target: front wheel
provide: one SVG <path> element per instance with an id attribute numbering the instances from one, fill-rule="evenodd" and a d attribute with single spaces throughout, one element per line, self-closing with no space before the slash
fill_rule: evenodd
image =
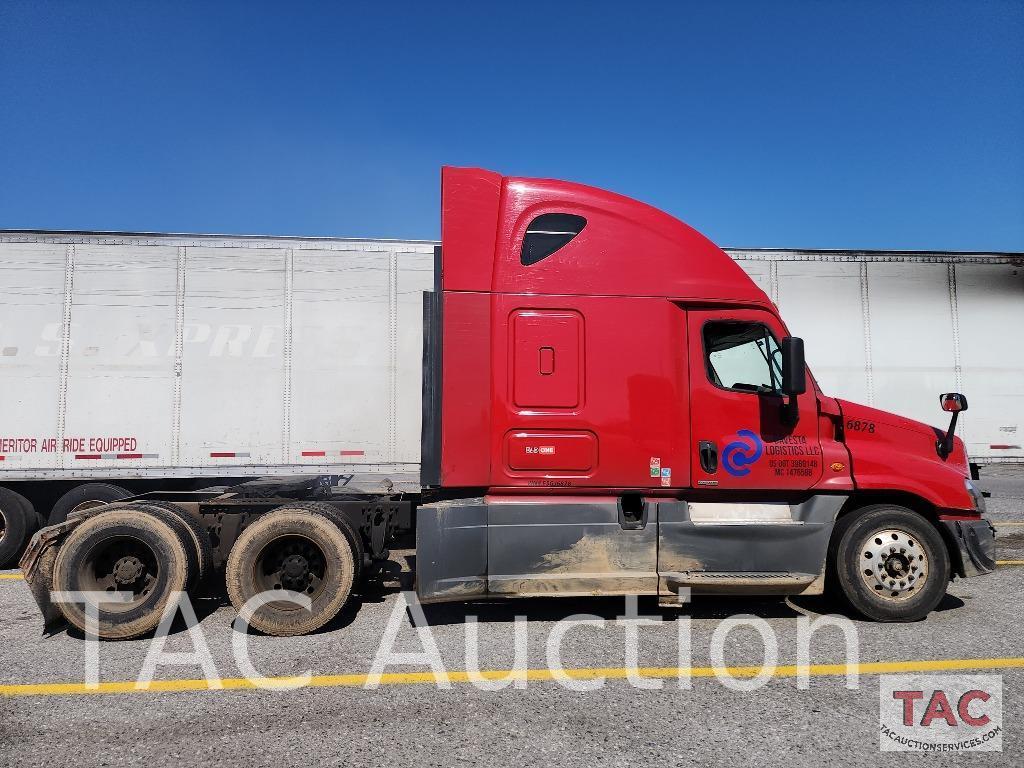
<path id="1" fill-rule="evenodd" d="M 903 622 L 922 619 L 937 606 L 945 594 L 950 578 L 950 562 L 947 549 L 938 531 L 924 518 L 911 510 L 894 505 L 874 505 L 855 512 L 839 520 L 831 549 L 833 573 L 839 592 L 857 612 L 874 621 Z"/>

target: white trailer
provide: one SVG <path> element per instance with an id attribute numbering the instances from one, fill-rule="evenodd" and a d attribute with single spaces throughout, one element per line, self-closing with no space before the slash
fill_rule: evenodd
<path id="1" fill-rule="evenodd" d="M 794 250 L 782 249 L 725 249 L 778 305 L 792 333 L 804 338 L 810 367 L 827 394 L 894 412 L 943 429 L 945 415 L 936 407 L 939 392 L 954 391 L 966 393 L 971 410 L 963 414 L 957 428 L 973 464 L 1024 463 L 1024 345 L 1018 336 L 1024 327 L 1024 254 Z"/>
<path id="2" fill-rule="evenodd" d="M 83 483 L 106 501 L 128 492 L 110 487 L 115 483 L 138 493 L 152 484 L 272 475 L 339 475 L 356 484 L 416 491 L 420 458 L 422 318 L 421 294 L 433 286 L 434 241 L 22 231 L 0 231 L 0 382 L 0 484 L 30 497 L 42 516 L 93 500 Z M 933 394 L 962 390 L 971 400 L 960 431 L 974 463 L 1024 462 L 1024 346 L 1017 337 L 1024 326 L 1024 254 L 726 249 L 780 307 L 794 334 L 804 337 L 812 369 L 826 393 L 890 410 L 945 428 Z"/>
<path id="3" fill-rule="evenodd" d="M 433 285 L 433 242 L 161 235 L 6 233 L 0 239 L 0 369 L 5 393 L 0 432 L 0 476 L 4 480 L 216 477 L 329 473 L 356 473 L 417 479 L 419 470 L 422 321 L 421 294 Z"/>

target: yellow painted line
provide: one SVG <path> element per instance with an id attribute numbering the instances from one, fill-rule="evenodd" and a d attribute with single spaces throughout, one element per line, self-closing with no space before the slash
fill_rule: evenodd
<path id="1" fill-rule="evenodd" d="M 656 679 L 707 678 L 719 675 L 727 675 L 738 678 L 753 678 L 764 672 L 771 678 L 791 678 L 805 672 L 808 676 L 844 676 L 851 672 L 859 676 L 889 674 L 945 671 L 1024 668 L 1024 658 L 989 658 L 985 659 L 946 659 L 852 664 L 782 665 L 768 671 L 759 666 L 711 667 L 654 667 L 640 668 L 632 672 L 642 677 Z M 313 688 L 362 687 L 372 678 L 366 674 L 313 676 L 309 678 L 277 677 L 255 679 L 237 678 L 164 680 L 148 682 L 139 687 L 134 681 L 106 682 L 90 687 L 84 683 L 0 684 L 0 696 L 52 696 L 90 694 L 185 692 L 222 689 L 227 690 L 251 690 L 263 687 L 294 685 Z M 557 681 L 561 675 L 575 680 L 624 679 L 631 673 L 626 667 L 565 669 L 558 673 L 548 669 L 515 670 L 492 670 L 475 673 L 456 671 L 439 675 L 440 680 L 449 683 L 471 683 L 474 679 L 497 680 L 511 678 L 532 681 Z M 385 673 L 378 678 L 381 686 L 435 684 L 437 680 L 432 672 Z"/>
<path id="2" fill-rule="evenodd" d="M 1019 527 L 1024 526 L 1024 521 L 992 521 L 996 527 Z"/>
<path id="3" fill-rule="evenodd" d="M 0 573 L 0 580 L 24 580 L 24 576 L 22 574 L 12 573 Z"/>
<path id="4" fill-rule="evenodd" d="M 1000 566 L 1024 566 L 1024 560 L 997 560 L 996 564 Z"/>

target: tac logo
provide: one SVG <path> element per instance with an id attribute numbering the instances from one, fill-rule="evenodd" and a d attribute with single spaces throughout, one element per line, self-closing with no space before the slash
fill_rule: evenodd
<path id="1" fill-rule="evenodd" d="M 885 751 L 958 752 L 963 751 L 1002 751 L 1002 677 L 998 675 L 932 675 L 898 676 L 889 675 L 880 677 L 880 750 Z"/>
<path id="2" fill-rule="evenodd" d="M 753 431 L 743 429 L 738 431 L 737 435 L 740 439 L 727 444 L 722 453 L 722 463 L 729 474 L 738 477 L 746 476 L 750 471 L 749 466 L 757 462 L 763 454 L 764 447 L 761 439 Z"/>

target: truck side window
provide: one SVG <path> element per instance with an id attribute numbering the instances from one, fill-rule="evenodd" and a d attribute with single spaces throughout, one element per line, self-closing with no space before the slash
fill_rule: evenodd
<path id="1" fill-rule="evenodd" d="M 521 263 L 525 266 L 533 265 L 565 246 L 581 232 L 586 225 L 586 218 L 577 215 L 562 213 L 542 214 L 531 221 L 524 236 L 521 253 Z"/>
<path id="2" fill-rule="evenodd" d="M 705 324 L 703 330 L 706 369 L 709 378 L 717 387 L 746 392 L 767 393 L 778 392 L 781 382 L 781 355 L 779 346 L 769 330 L 763 324 L 737 321 L 718 321 Z"/>

